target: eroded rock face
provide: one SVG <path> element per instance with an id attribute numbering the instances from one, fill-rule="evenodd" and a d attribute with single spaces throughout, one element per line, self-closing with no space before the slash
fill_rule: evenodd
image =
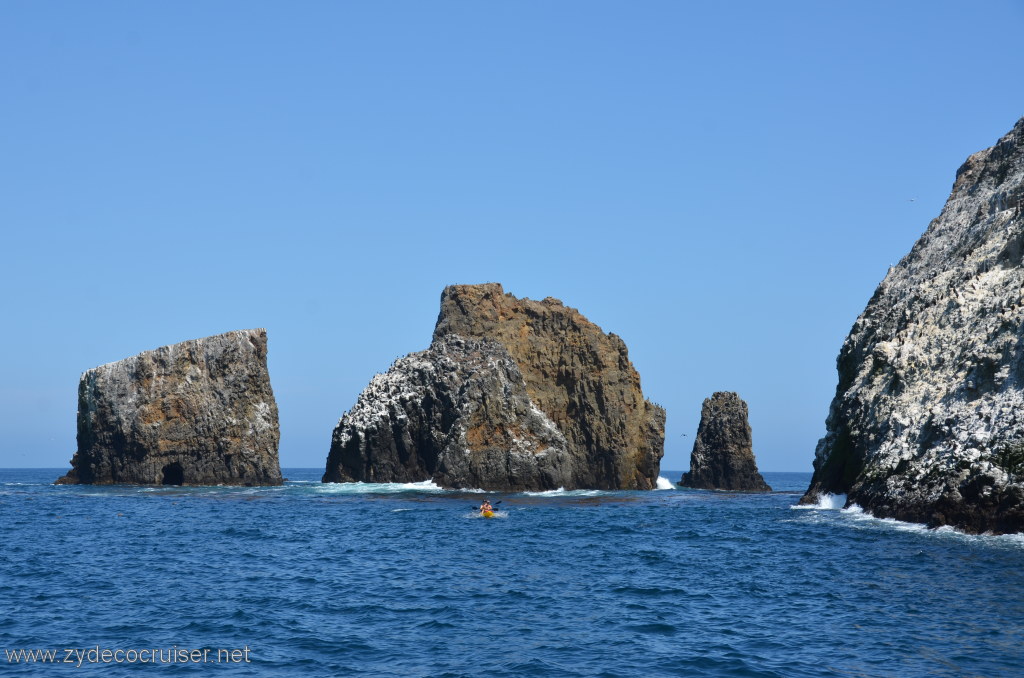
<path id="1" fill-rule="evenodd" d="M 972 155 L 957 173 L 952 193 L 944 208 L 906 257 L 889 271 L 845 341 L 837 362 L 839 382 L 827 421 L 827 433 L 817 446 L 812 483 L 802 502 L 815 502 L 821 493 L 846 493 L 848 503 L 857 503 L 872 514 L 934 525 L 951 525 L 973 532 L 1014 532 L 1024 530 L 1024 306 L 1024 218 L 1024 118 L 993 147 Z"/>
<path id="2" fill-rule="evenodd" d="M 577 311 L 550 297 L 538 302 L 504 293 L 501 284 L 477 285 L 452 285 L 442 292 L 441 309 L 434 334 L 435 339 L 450 334 L 492 338 L 503 344 L 522 371 L 531 400 L 557 425 L 567 439 L 570 451 L 582 461 L 572 487 L 606 489 L 654 489 L 664 450 L 665 410 L 643 399 L 639 375 L 632 365 L 624 342 L 615 334 L 607 334 Z"/>
<path id="3" fill-rule="evenodd" d="M 56 482 L 63 484 L 280 485 L 282 481 L 278 458 L 279 431 L 278 412 L 267 370 L 267 333 L 262 329 L 236 331 L 159 348 L 84 372 L 79 383 L 78 448 L 73 458 L 71 471 Z"/>
<path id="4" fill-rule="evenodd" d="M 703 402 L 701 419 L 691 455 L 690 470 L 683 475 L 680 484 L 692 488 L 755 492 L 767 492 L 772 491 L 758 471 L 752 448 L 752 433 L 748 421 L 748 408 L 746 403 L 734 392 L 717 392 Z"/>
<path id="5" fill-rule="evenodd" d="M 334 431 L 324 482 L 417 482 L 430 478 L 443 487 L 487 488 L 491 490 L 554 489 L 571 482 L 573 462 L 566 449 L 566 440 L 554 423 L 531 403 L 518 367 L 503 346 L 491 340 L 472 340 L 453 335 L 435 341 L 429 349 L 397 360 L 386 374 L 377 374 L 359 398 L 354 408 L 344 415 Z"/>
<path id="6" fill-rule="evenodd" d="M 656 485 L 664 441 L 664 411 L 642 398 L 639 376 L 629 361 L 624 342 L 613 334 L 606 334 L 576 311 L 551 298 L 538 302 L 514 297 L 497 284 L 451 286 L 445 289 L 431 350 L 397 361 L 388 374 L 377 377 L 335 431 L 325 480 L 420 481 L 430 477 L 443 486 L 507 490 L 574 488 L 619 489 L 653 489 Z M 412 395 L 399 403 L 384 390 L 401 391 L 397 384 L 418 384 Z M 515 372 L 488 376 L 491 362 Z M 466 346 L 470 356 L 456 357 L 454 346 Z M 467 464 L 458 455 L 472 459 L 486 448 L 489 454 Z M 449 367 L 438 358 L 445 355 L 457 363 Z M 440 396 L 452 392 L 463 394 L 460 398 Z M 483 363 L 475 354 L 490 356 Z"/>

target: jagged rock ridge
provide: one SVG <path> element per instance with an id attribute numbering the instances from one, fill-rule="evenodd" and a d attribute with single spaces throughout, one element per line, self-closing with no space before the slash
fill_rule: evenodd
<path id="1" fill-rule="evenodd" d="M 278 412 L 267 370 L 267 335 L 264 329 L 235 331 L 163 347 L 86 371 L 79 381 L 78 448 L 72 460 L 72 470 L 56 482 L 62 484 L 279 485 L 282 481 L 278 458 L 279 431 Z"/>
<path id="2" fill-rule="evenodd" d="M 605 333 L 575 310 L 550 297 L 540 302 L 505 294 L 500 284 L 450 286 L 444 290 L 431 350 L 397 361 L 387 375 L 377 377 L 335 429 L 324 481 L 371 480 L 378 482 L 410 482 L 432 477 L 441 486 L 513 490 L 539 490 L 559 488 L 653 489 L 656 485 L 664 441 L 664 410 L 644 400 L 639 379 L 620 337 Z M 514 366 L 499 390 L 496 376 L 479 375 L 482 358 L 457 355 L 454 346 L 465 346 L 496 363 Z M 383 393 L 384 384 L 418 384 L 405 401 Z M 454 463 L 458 453 L 471 458 L 484 448 L 495 459 L 486 465 Z M 439 397 L 440 393 L 467 392 L 471 384 L 475 392 L 461 400 Z M 476 424 L 462 423 L 468 410 L 473 410 Z M 524 450 L 535 450 L 536 461 L 530 461 Z M 456 363 L 452 367 L 439 359 L 443 354 Z"/>
<path id="3" fill-rule="evenodd" d="M 752 432 L 748 422 L 748 406 L 735 392 L 717 392 L 703 401 L 701 418 L 691 454 L 690 470 L 683 475 L 680 484 L 691 488 L 755 492 L 771 492 L 770 488 L 758 471 L 752 448 Z"/>
<path id="4" fill-rule="evenodd" d="M 892 517 L 936 526 L 949 524 L 972 532 L 1014 532 L 1024 530 L 1024 295 L 1024 218 L 1024 118 L 994 146 L 971 156 L 959 170 L 946 206 L 907 255 L 887 274 L 845 341 L 837 361 L 839 382 L 827 421 L 826 434 L 816 449 L 814 477 L 803 502 L 814 502 L 821 493 L 846 493 L 848 503 L 856 503 L 878 517 Z"/>

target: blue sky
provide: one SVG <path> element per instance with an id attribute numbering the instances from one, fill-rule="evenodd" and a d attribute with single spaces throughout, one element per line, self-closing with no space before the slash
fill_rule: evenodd
<path id="1" fill-rule="evenodd" d="M 240 328 L 268 328 L 271 376 L 282 418 L 281 465 L 322 467 L 334 425 L 376 371 L 429 344 L 441 290 L 446 284 L 497 281 L 518 296 L 559 298 L 626 342 L 647 396 L 669 410 L 664 469 L 686 469 L 703 399 L 716 390 L 735 390 L 749 403 L 757 458 L 763 471 L 808 471 L 836 384 L 835 359 L 843 339 L 890 264 L 899 260 L 939 212 L 961 162 L 999 139 L 1024 112 L 1019 39 L 1024 23 L 1022 2 L 362 2 L 7 2 L 0 4 L 0 213 L 5 245 L 0 343 L 0 466 L 66 466 L 75 448 L 76 388 L 82 370 L 163 345 Z"/>

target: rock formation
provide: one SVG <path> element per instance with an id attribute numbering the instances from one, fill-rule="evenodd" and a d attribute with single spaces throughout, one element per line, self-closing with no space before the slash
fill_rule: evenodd
<path id="1" fill-rule="evenodd" d="M 826 435 L 817 446 L 812 483 L 802 502 L 814 502 L 821 493 L 846 493 L 848 504 L 856 503 L 874 515 L 936 525 L 948 524 L 973 532 L 1014 532 L 1024 530 L 1024 286 L 1024 217 L 1024 118 L 994 146 L 971 156 L 957 173 L 950 198 L 941 213 L 900 263 L 889 271 L 845 341 L 837 361 L 839 382 L 826 424 Z"/>
<path id="2" fill-rule="evenodd" d="M 511 490 L 521 487 L 550 488 L 572 483 L 572 463 L 564 436 L 549 418 L 532 404 L 518 366 L 501 344 L 487 339 L 473 340 L 452 335 L 434 342 L 429 349 L 398 359 L 386 374 L 377 374 L 335 430 L 325 481 L 416 482 L 435 477 L 446 486 Z"/>
<path id="3" fill-rule="evenodd" d="M 770 488 L 758 471 L 752 448 L 751 428 L 748 423 L 748 408 L 746 403 L 734 392 L 717 392 L 703 402 L 701 419 L 691 455 L 690 470 L 683 475 L 680 484 L 692 488 L 755 492 L 771 492 Z"/>
<path id="4" fill-rule="evenodd" d="M 278 458 L 278 413 L 267 370 L 267 335 L 263 328 L 233 332 L 171 345 L 86 371 L 79 383 L 78 444 L 70 472 L 58 480 L 58 484 L 235 485 L 279 485 L 282 481 Z"/>
<path id="5" fill-rule="evenodd" d="M 492 490 L 545 490 L 558 488 L 653 489 L 656 485 L 664 441 L 664 410 L 642 398 L 639 376 L 628 359 L 625 344 L 615 334 L 606 334 L 575 310 L 550 297 L 539 302 L 507 295 L 499 284 L 449 286 L 442 294 L 441 309 L 430 349 L 396 361 L 387 374 L 376 376 L 353 409 L 342 418 L 334 432 L 324 481 L 410 482 L 432 478 L 443 487 L 474 487 Z"/>

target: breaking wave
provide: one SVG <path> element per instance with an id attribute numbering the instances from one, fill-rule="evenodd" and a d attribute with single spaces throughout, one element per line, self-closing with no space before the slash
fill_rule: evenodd
<path id="1" fill-rule="evenodd" d="M 676 489 L 676 485 L 671 481 L 665 477 L 659 476 L 656 482 L 656 490 L 669 490 Z"/>
<path id="2" fill-rule="evenodd" d="M 841 510 L 845 505 L 848 496 L 844 494 L 831 494 L 825 493 L 819 495 L 817 503 L 812 505 L 795 505 L 791 507 L 792 509 L 813 510 Z"/>

